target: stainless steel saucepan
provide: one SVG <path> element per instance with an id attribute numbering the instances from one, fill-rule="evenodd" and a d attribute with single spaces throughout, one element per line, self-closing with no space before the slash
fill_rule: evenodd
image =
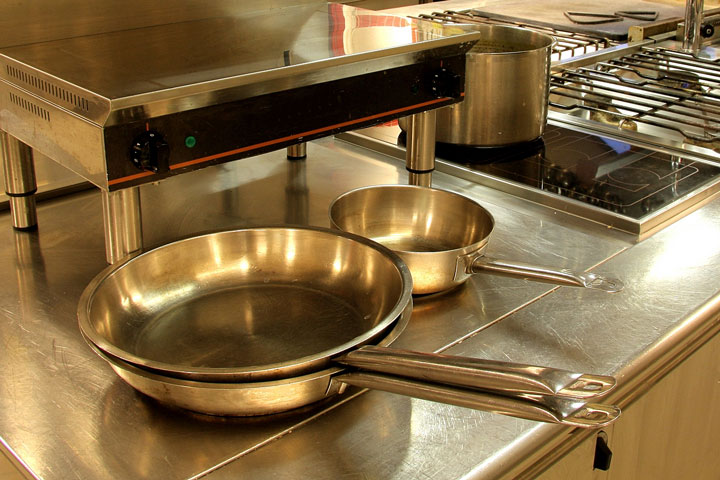
<path id="1" fill-rule="evenodd" d="M 471 146 L 493 147 L 510 145 L 533 140 L 541 136 L 545 130 L 548 108 L 551 56 L 555 41 L 552 36 L 522 28 L 500 25 L 457 25 L 451 24 L 441 28 L 483 32 L 483 36 L 466 55 L 465 101 L 437 110 L 436 131 L 436 140 L 440 142 Z M 407 130 L 407 118 L 400 118 L 399 122 L 400 129 Z"/>
<path id="2" fill-rule="evenodd" d="M 379 185 L 355 189 L 340 196 L 330 205 L 329 214 L 334 228 L 366 237 L 384 245 L 397 253 L 409 267 L 413 278 L 413 294 L 425 294 L 439 292 L 463 283 L 473 274 L 482 273 L 500 274 L 563 285 L 574 286 L 617 292 L 624 287 L 620 280 L 595 274 L 531 265 L 525 263 L 488 258 L 483 254 L 494 226 L 494 219 L 488 211 L 469 198 L 446 190 L 410 185 Z"/>
<path id="3" fill-rule="evenodd" d="M 608 424 L 620 413 L 616 407 L 588 402 L 614 388 L 614 378 L 522 365 L 402 351 L 377 347 L 390 343 L 403 329 L 412 311 L 412 279 L 407 267 L 394 252 L 365 238 L 332 229 L 277 227 L 237 230 L 194 237 L 151 250 L 101 272 L 85 289 L 78 309 L 80 329 L 87 340 L 124 380 L 139 390 L 164 402 L 206 413 L 229 415 L 258 415 L 293 409 L 341 391 L 344 384 L 363 386 L 512 415 L 589 427 Z"/>

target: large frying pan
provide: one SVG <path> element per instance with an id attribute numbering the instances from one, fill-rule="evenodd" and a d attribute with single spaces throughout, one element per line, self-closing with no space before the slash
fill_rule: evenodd
<path id="1" fill-rule="evenodd" d="M 469 198 L 446 190 L 410 185 L 380 185 L 355 189 L 340 196 L 330 205 L 329 214 L 333 228 L 367 237 L 384 245 L 399 254 L 413 274 L 413 294 L 427 294 L 446 290 L 465 282 L 472 274 L 483 273 L 499 274 L 558 284 L 616 292 L 624 287 L 620 280 L 591 273 L 583 273 L 485 257 L 484 252 L 494 225 L 494 219 L 488 211 Z"/>
<path id="2" fill-rule="evenodd" d="M 620 411 L 617 407 L 560 397 L 537 395 L 524 395 L 506 396 L 480 390 L 472 390 L 418 381 L 397 376 L 357 372 L 344 372 L 341 368 L 335 367 L 291 378 L 254 382 L 225 383 L 196 381 L 166 376 L 146 370 L 109 355 L 90 342 L 90 346 L 102 358 L 107 361 L 120 378 L 137 390 L 164 404 L 204 414 L 227 416 L 254 416 L 281 413 L 305 406 L 344 392 L 349 385 L 365 388 L 373 388 L 429 400 L 521 418 L 550 423 L 554 423 L 583 428 L 598 428 L 608 425 L 618 418 Z M 380 346 L 388 345 L 401 333 L 408 321 L 408 316 L 404 315 L 386 337 L 379 342 Z"/>
<path id="3" fill-rule="evenodd" d="M 86 287 L 77 310 L 82 334 L 130 385 L 169 403 L 209 413 L 247 415 L 271 413 L 310 403 L 340 390 L 340 383 L 378 388 L 441 401 L 457 398 L 450 403 L 501 410 L 497 403 L 520 402 L 522 413 L 529 407 L 536 420 L 538 409 L 551 410 L 553 421 L 592 427 L 609 423 L 620 413 L 615 407 L 586 402 L 609 391 L 615 384 L 614 378 L 498 362 L 399 351 L 373 346 L 389 342 L 402 330 L 412 310 L 412 279 L 406 265 L 390 250 L 363 237 L 330 229 L 277 227 L 245 229 L 198 236 L 156 248 L 103 271 Z M 342 372 L 342 381 L 336 377 L 346 364 L 365 371 Z M 212 405 L 194 403 L 210 395 Z M 224 395 L 236 401 L 223 402 Z"/>
<path id="4" fill-rule="evenodd" d="M 256 381 L 301 375 L 329 367 L 332 358 L 356 347 L 382 338 L 404 312 L 412 309 L 411 276 L 406 266 L 398 256 L 380 245 L 359 236 L 313 227 L 270 227 L 218 232 L 181 240 L 153 249 L 119 264 L 111 265 L 92 280 L 81 296 L 78 309 L 79 326 L 83 334 L 100 349 L 113 356 L 135 365 L 177 377 L 207 381 Z"/>

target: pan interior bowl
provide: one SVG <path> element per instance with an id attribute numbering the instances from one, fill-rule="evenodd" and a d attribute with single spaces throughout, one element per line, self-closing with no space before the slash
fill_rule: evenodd
<path id="1" fill-rule="evenodd" d="M 283 227 L 229 231 L 185 239 L 147 252 L 117 267 L 111 266 L 88 286 L 79 307 L 80 327 L 87 338 L 102 350 L 127 362 L 184 378 L 221 381 L 258 380 L 298 374 L 325 366 L 329 357 L 372 339 L 395 321 L 409 300 L 407 267 L 391 252 L 365 239 L 324 229 Z"/>
<path id="2" fill-rule="evenodd" d="M 461 195 L 438 189 L 406 185 L 383 185 L 356 189 L 342 195 L 331 204 L 330 215 L 334 227 L 369 238 L 397 252 L 415 253 L 448 251 L 460 249 L 476 249 L 485 242 L 493 227 L 493 218 L 485 209 L 475 202 Z"/>

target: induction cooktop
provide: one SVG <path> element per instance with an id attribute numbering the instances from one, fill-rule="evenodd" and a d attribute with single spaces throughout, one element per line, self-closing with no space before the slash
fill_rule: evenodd
<path id="1" fill-rule="evenodd" d="M 497 148 L 472 147 L 440 143 L 436 143 L 436 169 L 525 198 L 536 203 L 643 237 L 674 221 L 715 195 L 720 189 L 720 165 L 684 156 L 679 156 L 588 131 L 576 130 L 550 123 L 541 138 L 523 144 Z M 343 139 L 404 158 L 405 134 L 393 122 L 382 126 L 343 135 Z"/>

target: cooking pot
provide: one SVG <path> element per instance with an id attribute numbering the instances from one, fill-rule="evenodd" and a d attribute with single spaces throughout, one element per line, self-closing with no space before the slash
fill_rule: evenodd
<path id="1" fill-rule="evenodd" d="M 461 145 L 490 147 L 503 146 L 534 140 L 543 134 L 546 124 L 548 108 L 551 55 L 555 40 L 549 35 L 525 29 L 500 25 L 453 25 L 453 27 L 481 31 L 484 35 L 466 55 L 465 97 L 463 101 L 437 110 L 436 141 Z M 407 118 L 400 118 L 399 127 L 407 132 Z"/>
<path id="2" fill-rule="evenodd" d="M 342 194 L 332 202 L 329 211 L 332 226 L 340 230 L 364 236 L 384 245 L 398 253 L 408 266 L 413 276 L 413 294 L 427 294 L 446 290 L 465 282 L 472 274 L 491 273 L 565 285 L 616 292 L 624 288 L 621 280 L 587 272 L 579 272 L 506 260 L 488 258 L 484 255 L 494 224 L 493 216 L 478 203 L 462 195 L 436 188 L 408 185 L 378 185 L 359 188 Z"/>

